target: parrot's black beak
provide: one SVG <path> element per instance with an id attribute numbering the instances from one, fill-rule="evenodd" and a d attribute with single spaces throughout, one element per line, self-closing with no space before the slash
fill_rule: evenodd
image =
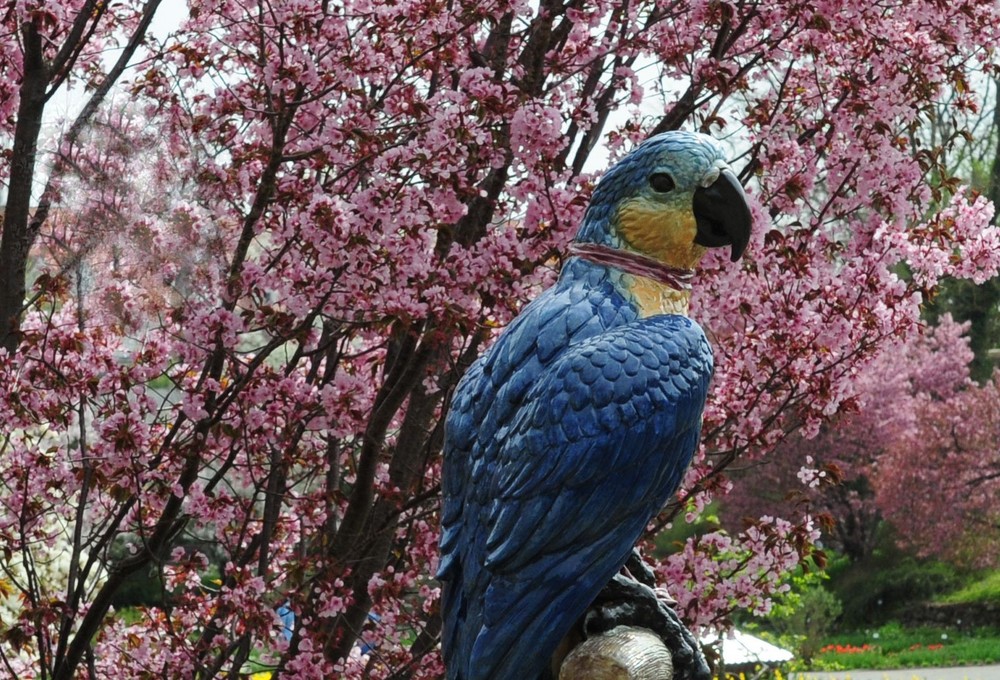
<path id="1" fill-rule="evenodd" d="M 749 205 L 742 186 L 736 176 L 729 169 L 723 169 L 714 183 L 707 187 L 700 187 L 694 192 L 693 207 L 697 228 L 695 243 L 707 247 L 719 247 L 731 245 L 731 260 L 734 262 L 740 259 L 749 241 L 752 221 Z"/>

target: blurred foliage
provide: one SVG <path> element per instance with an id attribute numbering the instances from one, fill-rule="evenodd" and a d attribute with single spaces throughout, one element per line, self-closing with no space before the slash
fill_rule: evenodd
<path id="1" fill-rule="evenodd" d="M 929 300 L 924 308 L 925 319 L 933 326 L 943 314 L 950 313 L 956 321 L 971 323 L 968 333 L 971 348 L 976 355 L 969 367 L 972 377 L 981 384 L 990 379 L 997 363 L 988 355 L 989 350 L 996 348 L 1000 342 L 1000 279 L 994 278 L 979 285 L 967 280 L 947 279 L 943 281 L 934 297 Z"/>
<path id="2" fill-rule="evenodd" d="M 898 547 L 891 529 L 886 525 L 879 533 L 876 548 L 868 558 L 854 562 L 842 556 L 832 558 L 826 569 L 830 579 L 827 587 L 840 599 L 843 608 L 839 621 L 840 630 L 848 630 L 886 624 L 908 605 L 932 600 L 934 596 L 959 588 L 964 580 L 962 572 L 955 566 L 939 561 L 917 559 Z"/>
<path id="3" fill-rule="evenodd" d="M 932 599 L 936 595 L 952 590 L 961 584 L 962 578 L 954 566 L 941 562 L 917 560 L 911 557 L 906 557 L 897 562 L 882 563 L 876 558 L 852 564 L 842 572 L 832 577 L 831 588 L 839 597 L 843 605 L 841 625 L 845 629 L 888 622 L 907 606 Z"/>
<path id="4" fill-rule="evenodd" d="M 153 564 L 147 568 L 130 574 L 125 578 L 123 584 L 116 592 L 112 600 L 112 605 L 117 611 L 133 608 L 163 607 L 170 604 L 170 600 L 177 592 L 166 589 L 161 569 L 162 565 Z M 220 562 L 212 547 L 199 540 L 178 540 L 178 544 L 190 550 L 195 550 L 216 557 L 201 575 L 202 587 L 208 589 L 218 589 L 220 582 Z M 123 559 L 130 554 L 125 537 L 115 543 L 109 552 L 109 564 L 113 564 Z"/>
<path id="5" fill-rule="evenodd" d="M 126 577 L 121 588 L 117 590 L 111 603 L 116 609 L 138 607 L 162 607 L 165 603 L 165 592 L 163 582 L 158 571 L 154 566 L 144 570 L 135 572 Z"/>
<path id="6" fill-rule="evenodd" d="M 1000 346 L 1000 279 L 995 278 L 979 285 L 967 280 L 944 279 L 934 297 L 925 304 L 924 315 L 926 320 L 934 326 L 942 314 L 950 312 L 953 318 L 960 322 L 971 321 L 969 333 L 971 347 L 976 356 L 970 367 L 973 378 L 981 384 L 989 380 L 997 363 L 987 355 L 989 350 Z M 968 158 L 968 167 L 961 172 L 973 188 L 987 196 L 996 207 L 1000 206 L 1000 79 L 993 83 L 994 100 L 991 126 L 988 133 L 986 149 L 991 147 L 991 155 L 973 155 Z M 995 213 L 992 222 L 997 225 L 1000 215 Z"/>
<path id="7" fill-rule="evenodd" d="M 966 580 L 966 584 L 957 590 L 947 593 L 935 600 L 941 603 L 956 604 L 986 602 L 1000 603 L 1000 570 L 980 572 L 974 574 Z"/>
<path id="8" fill-rule="evenodd" d="M 783 614 L 778 614 L 770 620 L 779 634 L 779 640 L 786 646 L 793 646 L 798 659 L 808 664 L 820 651 L 823 639 L 833 630 L 835 623 L 842 611 L 842 606 L 838 597 L 821 585 L 815 584 L 808 586 L 796 595 L 797 605 Z"/>

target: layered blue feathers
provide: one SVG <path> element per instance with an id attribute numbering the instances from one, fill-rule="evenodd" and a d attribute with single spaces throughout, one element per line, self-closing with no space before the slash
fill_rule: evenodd
<path id="1" fill-rule="evenodd" d="M 447 422 L 445 499 L 440 577 L 446 583 L 443 641 L 451 678 L 500 680 L 536 677 L 559 642 L 605 584 L 621 568 L 644 527 L 675 490 L 697 444 L 701 414 L 711 372 L 711 352 L 701 329 L 686 317 L 666 315 L 640 320 L 626 301 L 595 266 L 581 262 L 574 265 L 590 282 L 585 288 L 570 274 L 524 310 L 498 342 L 471 368 L 458 388 Z"/>

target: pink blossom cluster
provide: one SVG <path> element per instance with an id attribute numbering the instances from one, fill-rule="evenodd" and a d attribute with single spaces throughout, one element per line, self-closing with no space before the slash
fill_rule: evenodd
<path id="1" fill-rule="evenodd" d="M 876 502 L 886 517 L 898 530 L 903 543 L 919 555 L 949 558 L 965 565 L 979 568 L 996 566 L 1000 534 L 997 521 L 1000 516 L 996 501 L 1000 492 L 1000 458 L 996 450 L 998 414 L 1000 410 L 1000 385 L 996 376 L 984 385 L 971 384 L 944 401 L 932 397 L 921 399 L 915 426 L 894 442 L 879 460 L 875 476 Z"/>
<path id="2" fill-rule="evenodd" d="M 799 502 L 830 521 L 823 541 L 853 559 L 865 559 L 875 548 L 883 521 L 890 521 L 902 542 L 919 554 L 951 558 L 972 565 L 990 564 L 998 535 L 989 525 L 996 513 L 997 463 L 991 444 L 998 405 L 995 380 L 979 386 L 968 377 L 972 353 L 965 333 L 970 325 L 954 323 L 946 314 L 937 324 L 899 344 L 859 370 L 856 381 L 858 392 L 856 406 L 824 425 L 813 438 L 797 434 L 785 440 L 754 473 L 734 475 L 734 492 L 725 499 L 727 527 L 737 529 L 739 517 L 780 511 L 796 481 L 804 487 L 797 494 Z"/>
<path id="3" fill-rule="evenodd" d="M 810 546 L 819 538 L 819 530 L 808 516 L 797 525 L 779 518 L 764 516 L 737 534 L 719 531 L 698 535 L 686 542 L 682 550 L 664 559 L 655 571 L 667 584 L 679 584 L 668 589 L 689 623 L 702 629 L 718 629 L 730 626 L 729 613 L 739 610 L 763 616 L 770 611 L 773 597 L 787 591 L 789 587 L 783 577 L 812 553 Z"/>

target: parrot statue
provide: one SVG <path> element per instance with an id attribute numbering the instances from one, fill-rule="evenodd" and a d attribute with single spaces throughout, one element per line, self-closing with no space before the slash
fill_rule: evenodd
<path id="1" fill-rule="evenodd" d="M 597 185 L 557 282 L 525 307 L 487 351 L 471 365 L 456 388 L 445 424 L 439 576 L 442 586 L 442 647 L 448 680 L 533 680 L 552 677 L 552 655 L 605 587 L 622 571 L 647 525 L 675 493 L 699 443 L 702 413 L 713 368 L 712 352 L 703 330 L 686 316 L 694 268 L 708 248 L 730 246 L 732 262 L 739 260 L 750 238 L 751 214 L 744 191 L 718 143 L 706 135 L 674 130 L 648 138 L 606 172 Z"/>

